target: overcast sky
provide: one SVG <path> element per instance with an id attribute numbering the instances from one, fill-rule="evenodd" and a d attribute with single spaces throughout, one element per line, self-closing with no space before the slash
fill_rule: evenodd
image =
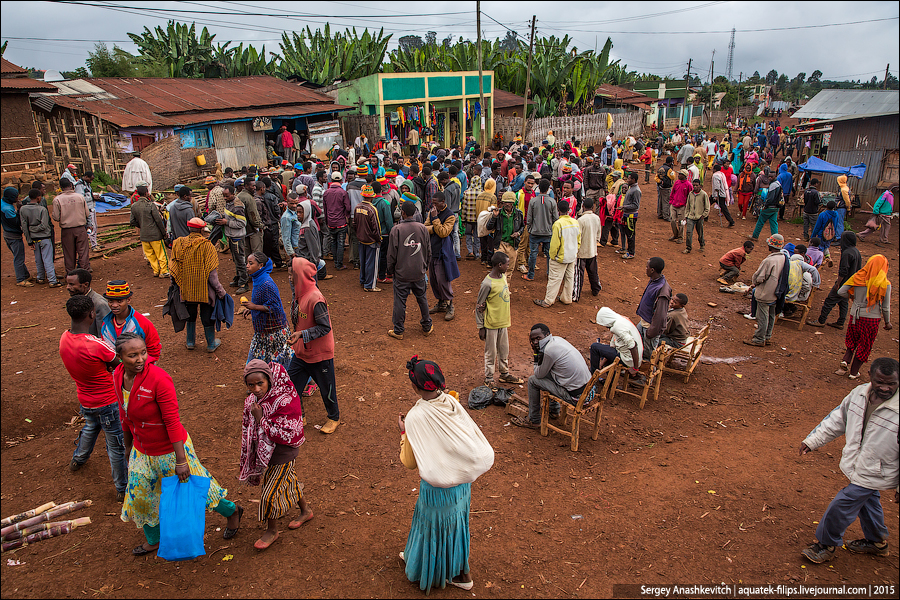
<path id="1" fill-rule="evenodd" d="M 736 27 L 733 78 L 743 72 L 745 78 L 757 70 L 764 76 L 772 68 L 793 78 L 798 72 L 822 71 L 825 79 L 882 79 L 887 63 L 896 76 L 900 65 L 900 3 L 894 1 L 876 2 L 551 2 L 482 2 L 482 31 L 488 38 L 503 37 L 510 28 L 527 40 L 531 14 L 537 15 L 537 36 L 570 35 L 580 51 L 602 46 L 608 35 L 613 41 L 612 59 L 621 59 L 628 69 L 676 77 L 684 76 L 688 59 L 693 59 L 692 72 L 707 80 L 713 51 L 715 75 L 726 74 L 730 31 Z M 218 41 L 250 42 L 276 52 L 282 29 L 320 28 L 327 20 L 335 28 L 384 27 L 386 33 L 394 33 L 390 48 L 404 35 L 437 31 L 439 41 L 447 36 L 476 38 L 475 2 L 404 3 L 328 2 L 104 2 L 94 0 L 66 2 L 2 2 L 1 38 L 10 43 L 4 57 L 16 64 L 40 69 L 73 70 L 83 65 L 88 53 L 99 40 L 133 52 L 137 50 L 125 34 L 164 25 L 169 18 L 208 26 Z M 435 14 L 450 7 L 453 13 Z M 313 6 L 317 17 L 307 16 Z"/>

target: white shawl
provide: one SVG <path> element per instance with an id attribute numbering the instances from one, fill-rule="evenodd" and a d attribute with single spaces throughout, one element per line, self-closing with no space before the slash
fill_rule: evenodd
<path id="1" fill-rule="evenodd" d="M 618 351 L 621 362 L 631 368 L 639 368 L 641 364 L 643 348 L 642 339 L 636 327 L 631 320 L 617 313 L 607 307 L 602 307 L 598 312 L 596 318 L 597 324 L 609 328 L 613 336 L 611 343 Z M 635 365 L 630 351 L 631 347 L 636 347 L 639 363 Z"/>
<path id="2" fill-rule="evenodd" d="M 449 488 L 462 484 L 474 482 L 479 476 L 490 469 L 494 461 L 494 452 L 481 430 L 458 401 L 447 393 L 443 393 L 429 402 L 420 398 L 405 418 L 406 435 L 413 451 L 421 478 L 434 487 Z"/>

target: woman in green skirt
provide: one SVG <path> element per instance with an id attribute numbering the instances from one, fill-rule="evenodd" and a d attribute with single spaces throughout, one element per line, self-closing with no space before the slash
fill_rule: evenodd
<path id="1" fill-rule="evenodd" d="M 209 477 L 211 482 L 207 498 L 207 507 L 227 518 L 223 537 L 230 540 L 238 531 L 243 508 L 225 498 L 227 493 L 201 464 L 195 452 L 190 438 L 180 421 L 176 392 L 172 379 L 167 372 L 147 360 L 148 356 L 145 341 L 137 334 L 125 332 L 116 339 L 116 352 L 121 363 L 113 374 L 114 386 L 118 399 L 128 461 L 128 483 L 121 518 L 125 522 L 133 522 L 144 531 L 146 542 L 134 548 L 131 552 L 138 557 L 156 551 L 160 541 L 159 509 L 162 478 L 176 474 L 181 482 L 187 482 L 191 475 Z"/>
<path id="2" fill-rule="evenodd" d="M 421 478 L 420 489 L 405 550 L 399 556 L 406 564 L 405 572 L 410 581 L 419 583 L 419 588 L 427 593 L 434 587 L 444 588 L 447 583 L 465 590 L 472 590 L 474 583 L 469 573 L 469 515 L 472 483 L 492 466 L 495 454 L 481 431 L 458 401 L 455 391 L 447 393 L 443 375 L 438 364 L 414 357 L 406 364 L 413 388 L 420 398 L 406 416 L 400 414 L 398 421 L 401 437 L 401 461 L 408 469 L 418 469 Z"/>

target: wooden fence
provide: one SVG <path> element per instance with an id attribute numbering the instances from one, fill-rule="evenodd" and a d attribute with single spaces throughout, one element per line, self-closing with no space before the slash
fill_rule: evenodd
<path id="1" fill-rule="evenodd" d="M 340 118 L 342 136 L 344 141 L 341 147 L 347 147 L 352 145 L 354 141 L 361 133 L 365 133 L 372 145 L 378 139 L 379 131 L 378 117 L 374 115 L 347 115 Z"/>
<path id="2" fill-rule="evenodd" d="M 557 140 L 561 141 L 574 137 L 581 142 L 582 147 L 604 143 L 609 130 L 613 131 L 617 137 L 630 134 L 635 136 L 643 131 L 643 111 L 629 111 L 629 112 L 612 114 L 613 124 L 611 128 L 607 127 L 607 113 L 566 117 L 547 117 L 529 120 L 529 130 L 524 137 L 525 141 L 534 144 L 539 144 L 546 138 L 548 130 L 552 130 Z M 512 141 L 517 133 L 521 132 L 522 117 L 505 117 L 495 116 L 493 121 L 494 133 L 500 132 L 506 142 Z"/>

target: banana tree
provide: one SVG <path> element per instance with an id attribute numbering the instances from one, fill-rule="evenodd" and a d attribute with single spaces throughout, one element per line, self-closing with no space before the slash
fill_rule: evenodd
<path id="1" fill-rule="evenodd" d="M 283 78 L 294 76 L 322 85 L 329 85 L 338 80 L 353 79 L 377 73 L 381 68 L 391 35 L 385 36 L 382 29 L 374 35 L 365 29 L 362 35 L 358 35 L 355 28 L 346 30 L 346 33 L 331 33 L 330 27 L 327 23 L 324 30 L 313 31 L 308 27 L 300 32 L 283 33 L 280 45 L 281 53 L 276 56 L 277 64 L 274 74 Z"/>
<path id="2" fill-rule="evenodd" d="M 160 25 L 152 31 L 146 27 L 141 34 L 127 34 L 137 46 L 140 55 L 138 61 L 147 64 L 158 63 L 167 67 L 169 77 L 180 77 L 195 78 L 213 76 L 224 66 L 217 62 L 214 55 L 217 51 L 212 44 L 216 34 L 210 34 L 205 26 L 197 37 L 195 24 L 188 25 L 169 21 L 165 30 Z M 220 47 L 227 48 L 229 42 Z"/>

